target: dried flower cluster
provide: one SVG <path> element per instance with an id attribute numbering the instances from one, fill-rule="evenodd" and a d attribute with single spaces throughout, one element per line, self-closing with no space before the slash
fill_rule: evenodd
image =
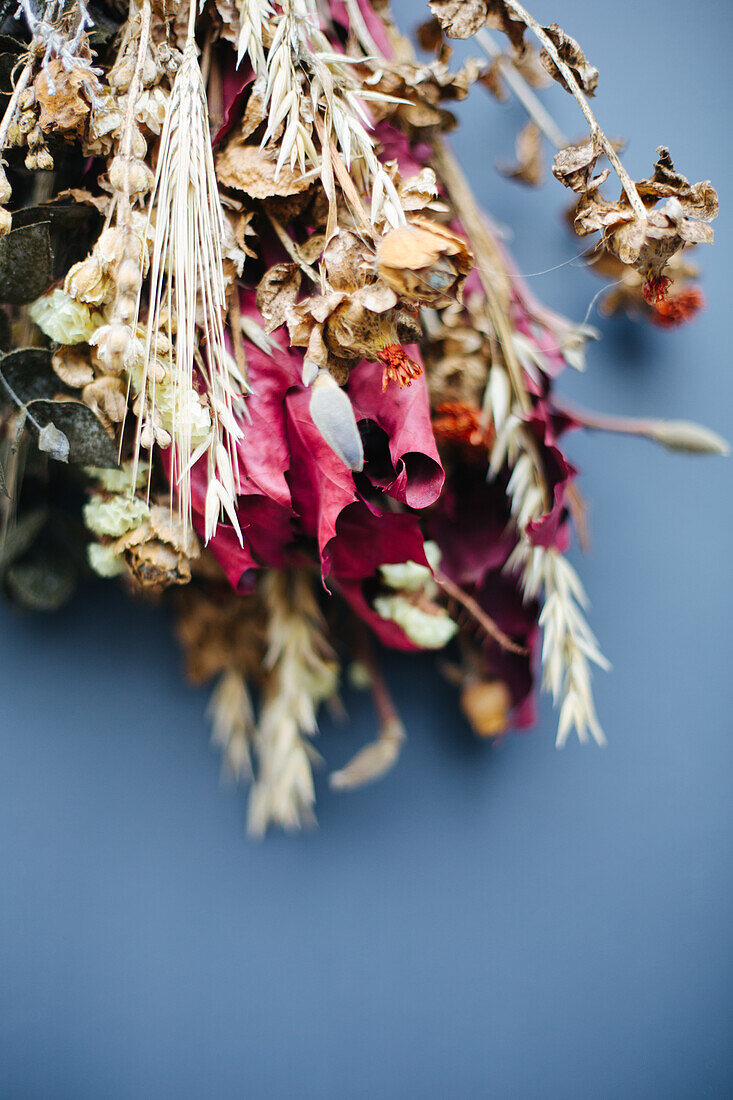
<path id="1" fill-rule="evenodd" d="M 559 707 L 558 745 L 571 735 L 604 741 L 592 696 L 591 666 L 608 667 L 585 617 L 588 599 L 565 551 L 584 511 L 562 440 L 572 426 L 640 434 L 673 448 L 702 454 L 725 450 L 719 437 L 689 422 L 627 421 L 566 411 L 557 400 L 554 381 L 566 365 L 582 370 L 593 329 L 558 318 L 532 300 L 478 207 L 443 138 L 456 122 L 449 107 L 477 85 L 499 98 L 514 93 L 530 114 L 506 174 L 529 185 L 542 179 L 544 139 L 556 146 L 552 174 L 574 194 L 573 225 L 580 236 L 599 235 L 588 261 L 608 283 L 602 310 L 635 312 L 666 328 L 688 321 L 703 304 L 688 249 L 711 240 L 718 199 L 709 182 L 690 184 L 661 146 L 649 179 L 633 182 L 589 106 L 600 75 L 559 25 L 542 26 L 515 0 L 432 0 L 417 39 L 434 60 L 419 61 L 380 0 L 216 0 L 204 9 L 183 0 L 36 4 L 24 1 L 2 26 L 6 65 L 0 126 L 0 424 L 1 577 L 4 594 L 30 608 L 58 608 L 82 572 L 120 578 L 134 594 L 173 601 L 190 679 L 214 683 L 211 723 L 228 775 L 250 781 L 249 826 L 259 836 L 272 824 L 293 829 L 314 819 L 313 745 L 319 706 L 337 703 L 341 666 L 373 695 L 378 734 L 330 782 L 345 790 L 379 777 L 395 763 L 406 733 L 381 673 L 373 641 L 405 651 L 446 651 L 440 665 L 460 692 L 460 709 L 478 736 L 490 738 L 534 723 L 537 673 Z M 553 79 L 576 99 L 589 128 L 587 141 L 570 144 L 535 91 Z M 452 67 L 449 39 L 474 37 L 489 60 Z M 612 171 L 622 187 L 619 200 L 600 194 Z"/>

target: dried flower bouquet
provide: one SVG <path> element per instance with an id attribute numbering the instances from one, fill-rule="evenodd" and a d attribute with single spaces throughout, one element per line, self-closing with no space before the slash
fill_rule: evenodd
<path id="1" fill-rule="evenodd" d="M 336 699 L 341 666 L 374 695 L 378 736 L 330 780 L 343 790 L 376 778 L 394 764 L 406 734 L 378 668 L 373 639 L 401 650 L 446 651 L 439 665 L 458 686 L 461 710 L 480 737 L 532 725 L 537 672 L 559 706 L 558 738 L 603 739 L 591 692 L 591 667 L 607 665 L 585 617 L 586 593 L 565 555 L 573 525 L 582 537 L 582 502 L 562 442 L 568 428 L 587 427 L 639 433 L 672 448 L 707 454 L 726 450 L 718 436 L 689 422 L 622 421 L 570 412 L 555 399 L 554 380 L 566 365 L 581 370 L 592 329 L 555 316 L 529 296 L 443 139 L 455 122 L 448 106 L 477 85 L 498 98 L 515 94 L 530 114 L 507 173 L 529 185 L 540 181 L 542 142 L 556 146 L 552 173 L 573 195 L 572 221 L 598 273 L 610 282 L 601 308 L 634 311 L 665 327 L 686 321 L 701 305 L 688 250 L 711 239 L 718 198 L 709 182 L 690 184 L 661 147 L 648 179 L 633 182 L 589 106 L 599 76 L 576 41 L 555 24 L 543 27 L 515 0 L 432 0 L 417 37 L 426 62 L 397 31 L 384 0 L 211 0 L 203 7 L 173 0 L 22 1 L 15 15 L 6 4 L 1 36 L 0 206 L 2 583 L 4 594 L 28 608 L 57 608 L 85 570 L 122 579 L 134 593 L 173 600 L 190 679 L 214 682 L 210 717 L 229 772 L 252 781 L 248 815 L 252 832 L 297 827 L 313 818 L 312 742 L 319 705 Z M 565 139 L 534 89 L 554 79 L 575 98 L 589 130 L 575 145 Z M 450 40 L 474 37 L 484 59 L 453 65 Z M 602 186 L 615 178 L 621 197 L 604 198 Z"/>

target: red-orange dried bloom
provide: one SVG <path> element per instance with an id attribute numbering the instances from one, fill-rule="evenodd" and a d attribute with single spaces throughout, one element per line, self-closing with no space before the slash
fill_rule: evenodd
<path id="1" fill-rule="evenodd" d="M 421 366 L 409 358 L 402 347 L 398 345 L 386 345 L 377 356 L 384 365 L 382 379 L 382 391 L 385 391 L 390 381 L 396 381 L 400 388 L 410 385 L 422 372 Z"/>
<path id="2" fill-rule="evenodd" d="M 652 305 L 664 301 L 667 297 L 668 291 L 671 284 L 671 279 L 663 275 L 652 276 L 644 282 L 642 289 L 643 296 L 646 301 Z"/>
<path id="3" fill-rule="evenodd" d="M 690 320 L 704 307 L 704 298 L 701 291 L 696 287 L 691 287 L 680 291 L 664 300 L 654 303 L 652 317 L 653 322 L 662 327 L 674 327 Z"/>
<path id="4" fill-rule="evenodd" d="M 433 429 L 437 443 L 454 443 L 473 448 L 488 449 L 493 441 L 493 430 L 482 422 L 480 408 L 464 402 L 448 402 L 440 405 L 433 421 Z"/>

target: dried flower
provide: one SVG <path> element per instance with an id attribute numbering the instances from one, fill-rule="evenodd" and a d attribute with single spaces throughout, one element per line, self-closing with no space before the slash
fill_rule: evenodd
<path id="1" fill-rule="evenodd" d="M 600 234 L 591 265 L 607 283 L 600 309 L 631 311 L 669 329 L 693 317 L 703 304 L 688 249 L 710 241 L 719 200 L 709 181 L 689 183 L 660 145 L 650 177 L 633 181 L 589 105 L 599 78 L 578 42 L 555 23 L 543 27 L 519 0 L 430 0 L 433 18 L 420 34 L 433 59 L 419 62 L 394 28 L 383 0 L 218 0 L 206 7 L 136 0 L 107 45 L 103 25 L 92 42 L 86 0 L 52 13 L 20 0 L 31 41 L 18 58 L 0 128 L 0 149 L 19 148 L 0 172 L 0 289 L 7 322 L 0 374 L 0 523 L 8 532 L 3 589 L 28 605 L 57 606 L 79 564 L 67 545 L 77 524 L 79 478 L 86 486 L 87 560 L 99 576 L 120 577 L 130 591 L 175 602 L 189 679 L 213 682 L 209 717 L 226 773 L 251 782 L 249 831 L 300 827 L 314 820 L 313 738 L 320 704 L 335 705 L 340 655 L 359 670 L 375 706 L 375 734 L 329 781 L 346 791 L 384 775 L 397 761 L 406 733 L 367 637 L 404 652 L 452 648 L 441 666 L 460 692 L 460 710 L 479 737 L 533 724 L 536 669 L 559 708 L 557 740 L 605 740 L 592 698 L 591 667 L 609 667 L 587 622 L 587 595 L 566 554 L 573 526 L 583 542 L 583 503 L 563 447 L 567 429 L 611 430 L 699 456 L 728 453 L 722 437 L 692 422 L 611 417 L 558 405 L 554 379 L 567 366 L 581 371 L 594 329 L 558 318 L 532 297 L 441 136 L 458 123 L 450 108 L 478 83 L 500 99 L 513 92 L 528 114 L 506 174 L 528 184 L 540 181 L 544 139 L 555 147 L 553 174 L 573 195 L 572 221 L 579 235 Z M 588 126 L 584 140 L 571 144 L 532 90 L 552 79 L 574 98 Z M 491 61 L 453 64 L 448 39 L 474 36 Z M 618 197 L 601 194 L 613 172 L 622 188 Z M 28 315 L 42 331 L 26 339 Z M 508 38 L 507 52 L 488 30 Z"/>
<path id="2" fill-rule="evenodd" d="M 385 391 L 390 382 L 396 382 L 400 388 L 411 385 L 412 381 L 422 373 L 422 368 L 409 357 L 401 346 L 389 345 L 381 349 L 378 355 L 379 360 L 384 364 L 382 378 L 382 390 Z"/>
<path id="3" fill-rule="evenodd" d="M 377 264 L 380 277 L 405 301 L 437 306 L 446 305 L 459 296 L 460 289 L 473 264 L 473 258 L 463 239 L 440 224 L 419 217 L 413 219 L 409 225 L 390 231 L 380 240 L 377 255 Z"/>
<path id="4" fill-rule="evenodd" d="M 75 300 L 65 291 L 58 288 L 36 300 L 30 307 L 29 312 L 31 318 L 47 336 L 61 344 L 70 345 L 89 342 L 94 333 L 104 322 L 101 314 L 93 311 L 86 305 Z"/>

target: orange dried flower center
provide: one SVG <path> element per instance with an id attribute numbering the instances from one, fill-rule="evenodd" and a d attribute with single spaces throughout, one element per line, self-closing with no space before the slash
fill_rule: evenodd
<path id="1" fill-rule="evenodd" d="M 391 381 L 397 382 L 400 388 L 410 385 L 414 379 L 422 374 L 422 368 L 409 357 L 400 345 L 387 345 L 379 352 L 378 359 L 383 364 L 382 385 L 383 393 Z"/>
<path id="2" fill-rule="evenodd" d="M 642 288 L 643 296 L 648 303 L 653 305 L 663 301 L 667 298 L 669 288 L 671 284 L 671 279 L 663 275 L 652 276 L 645 281 Z"/>
<path id="3" fill-rule="evenodd" d="M 475 448 L 488 449 L 493 439 L 493 430 L 482 422 L 480 409 L 476 406 L 463 402 L 446 402 L 439 406 L 433 422 L 434 435 L 439 443 L 455 443 Z"/>
<path id="4" fill-rule="evenodd" d="M 654 303 L 653 307 L 654 311 L 653 318 L 654 322 L 663 327 L 673 327 L 691 320 L 704 306 L 704 299 L 701 291 L 696 287 L 691 287 L 670 296 L 664 300 Z"/>

